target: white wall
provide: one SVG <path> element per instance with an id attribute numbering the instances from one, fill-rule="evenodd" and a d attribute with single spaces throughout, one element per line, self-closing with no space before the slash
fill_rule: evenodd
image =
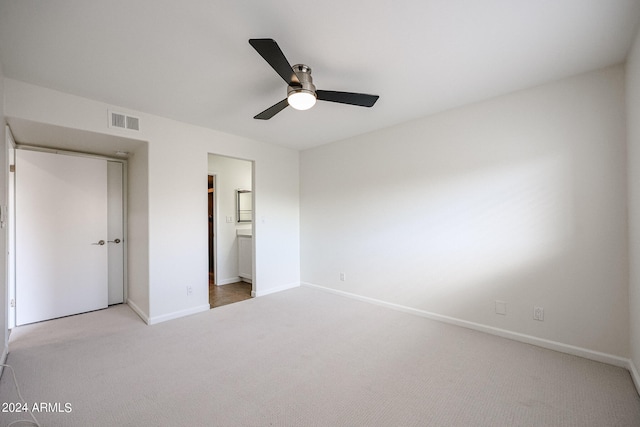
<path id="1" fill-rule="evenodd" d="M 256 244 L 256 278 L 254 286 L 258 295 L 299 285 L 299 231 L 298 152 L 291 150 L 139 112 L 131 112 L 141 119 L 139 135 L 107 128 L 107 111 L 114 106 L 5 78 L 7 117 L 14 117 L 71 128 L 148 140 L 146 150 L 134 153 L 133 162 L 129 164 L 130 176 L 140 173 L 135 187 L 140 194 L 129 194 L 129 209 L 134 198 L 142 197 L 133 215 L 140 214 L 140 218 L 129 220 L 130 243 L 129 252 L 129 288 L 142 313 L 152 323 L 208 309 L 208 266 L 206 177 L 208 170 L 208 152 L 255 161 L 256 215 L 264 219 L 255 224 Z M 148 194 L 143 194 L 145 164 L 147 168 Z M 131 256 L 135 256 L 139 265 L 133 267 Z M 145 203 L 148 203 L 148 216 L 144 218 Z M 187 285 L 192 287 L 193 293 L 187 296 Z M 144 270 L 148 259 L 148 273 Z M 117 111 L 128 111 L 116 106 Z M 142 169 L 132 173 L 139 165 Z"/>
<path id="2" fill-rule="evenodd" d="M 148 144 L 141 144 L 134 152 L 130 153 L 127 164 L 127 280 L 127 302 L 146 318 L 148 318 L 150 310 L 149 293 L 149 271 L 150 266 L 149 251 L 149 199 L 148 195 L 149 181 Z"/>
<path id="3" fill-rule="evenodd" d="M 626 165 L 623 68 L 619 66 L 588 73 L 306 151 L 301 153 L 301 277 L 304 282 L 410 308 L 622 357 L 629 355 Z M 495 314 L 495 300 L 507 301 L 507 315 Z M 533 321 L 533 306 L 544 307 L 544 322 Z M 346 272 L 346 281 L 340 281 L 339 272 Z"/>
<path id="4" fill-rule="evenodd" d="M 217 278 L 216 285 L 223 285 L 240 281 L 238 267 L 238 247 L 236 230 L 251 228 L 251 224 L 236 222 L 236 189 L 252 190 L 252 163 L 248 161 L 210 154 L 209 157 L 208 170 L 210 174 L 216 175 L 215 187 L 217 220 Z M 233 218 L 231 224 L 226 221 L 227 217 Z"/>
<path id="5" fill-rule="evenodd" d="M 637 371 L 640 366 L 640 31 L 636 38 L 627 62 L 626 74 L 627 92 L 627 114 L 629 183 L 629 213 L 630 245 L 630 296 L 629 300 L 630 314 L 631 358 L 634 364 L 636 385 L 640 390 L 640 378 Z"/>

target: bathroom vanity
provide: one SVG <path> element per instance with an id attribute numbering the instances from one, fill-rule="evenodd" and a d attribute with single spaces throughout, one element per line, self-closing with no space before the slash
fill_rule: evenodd
<path id="1" fill-rule="evenodd" d="M 236 231 L 238 244 L 238 258 L 239 276 L 243 281 L 251 283 L 252 281 L 252 230 L 250 229 L 245 230 L 241 229 Z"/>

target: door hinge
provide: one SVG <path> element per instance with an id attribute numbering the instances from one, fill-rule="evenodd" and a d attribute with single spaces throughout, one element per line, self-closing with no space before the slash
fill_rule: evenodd
<path id="1" fill-rule="evenodd" d="M 13 308 L 15 308 L 15 299 L 11 299 L 10 303 L 10 307 Z"/>
<path id="2" fill-rule="evenodd" d="M 16 165 L 13 164 L 9 165 L 9 172 L 15 172 L 15 166 Z"/>

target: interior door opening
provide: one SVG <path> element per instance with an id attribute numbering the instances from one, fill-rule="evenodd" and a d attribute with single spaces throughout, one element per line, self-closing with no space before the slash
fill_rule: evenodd
<path id="1" fill-rule="evenodd" d="M 253 176 L 253 162 L 212 154 L 208 155 L 209 172 L 207 178 L 208 216 L 209 302 L 212 308 L 248 299 L 255 295 L 253 217 L 254 213 Z"/>
<path id="2" fill-rule="evenodd" d="M 123 266 L 117 270 L 115 277 L 122 277 L 123 284 L 108 304 L 117 304 L 120 299 L 127 304 L 134 303 L 136 313 L 145 320 L 149 312 L 148 270 L 144 267 L 148 252 L 148 239 L 144 238 L 148 229 L 148 179 L 148 142 L 141 140 L 42 123 L 33 121 L 7 117 L 6 137 L 7 141 L 8 194 L 6 224 L 8 239 L 7 267 L 8 313 L 8 329 L 16 328 L 16 317 L 21 305 L 21 299 L 17 294 L 16 255 L 17 225 L 27 219 L 16 212 L 16 180 L 21 171 L 16 162 L 17 152 L 28 150 L 84 158 L 97 158 L 107 161 L 109 169 L 117 163 L 122 175 L 117 182 L 109 180 L 110 185 L 115 183 L 122 195 L 118 208 L 118 216 L 123 228 L 122 234 L 109 232 L 104 236 L 96 237 L 94 242 L 105 241 L 103 246 L 89 246 L 110 252 L 118 248 L 123 254 Z M 53 218 L 54 208 L 48 205 L 42 208 L 44 218 L 49 221 Z M 61 252 L 69 239 L 63 236 L 54 252 Z M 79 209 L 87 211 L 90 207 L 83 204 Z M 132 222 L 128 211 L 135 212 Z M 42 182 L 50 181 L 54 176 L 50 176 Z M 61 228 L 60 222 L 52 228 Z M 41 293 L 40 298 L 48 297 Z"/>

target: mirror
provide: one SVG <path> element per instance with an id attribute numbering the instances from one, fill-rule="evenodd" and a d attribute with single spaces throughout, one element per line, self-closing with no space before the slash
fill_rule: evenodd
<path id="1" fill-rule="evenodd" d="M 252 197 L 251 190 L 245 190 L 237 189 L 236 192 L 236 208 L 237 216 L 237 223 L 252 222 Z"/>

